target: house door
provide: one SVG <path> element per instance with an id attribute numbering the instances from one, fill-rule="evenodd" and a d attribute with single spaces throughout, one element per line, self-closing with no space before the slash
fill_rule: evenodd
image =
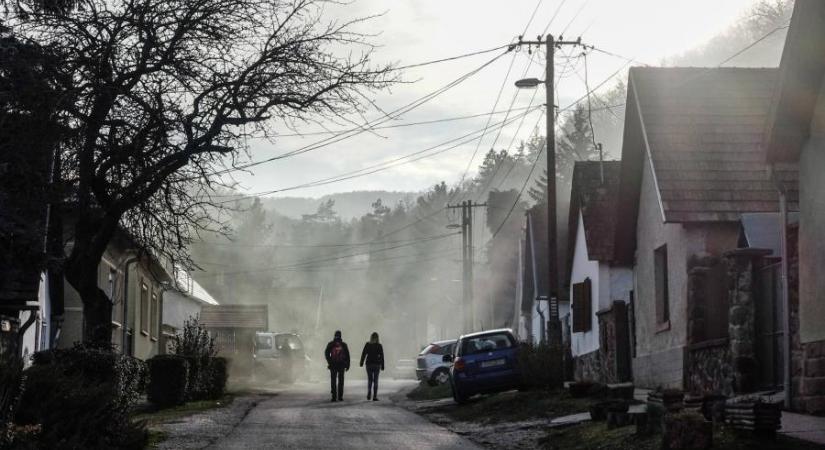
<path id="1" fill-rule="evenodd" d="M 755 291 L 756 331 L 757 340 L 755 344 L 759 365 L 761 386 L 766 389 L 781 388 L 784 374 L 783 367 L 784 356 L 783 343 L 783 322 L 785 314 L 782 302 L 782 292 L 781 263 L 773 263 L 760 268 L 756 269 Z"/>

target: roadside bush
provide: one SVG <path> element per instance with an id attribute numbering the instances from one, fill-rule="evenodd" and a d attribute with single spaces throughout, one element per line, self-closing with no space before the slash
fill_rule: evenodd
<path id="1" fill-rule="evenodd" d="M 553 363 L 551 356 L 550 346 L 545 343 L 534 345 L 523 341 L 520 345 L 518 363 L 520 371 L 522 387 L 529 389 L 545 389 L 553 387 L 552 372 L 551 367 Z"/>
<path id="2" fill-rule="evenodd" d="M 53 350 L 37 353 L 32 357 L 33 365 L 24 371 L 25 385 L 15 421 L 25 431 L 35 429 L 40 426 L 38 438 L 40 448 L 98 448 L 139 449 L 145 445 L 147 434 L 143 424 L 133 424 L 129 417 L 129 410 L 138 398 L 145 380 L 145 367 L 140 360 L 113 352 L 110 348 L 90 347 L 79 345 L 71 349 Z"/>
<path id="3" fill-rule="evenodd" d="M 201 325 L 197 317 L 190 317 L 184 324 L 181 334 L 176 335 L 173 347 L 174 354 L 186 359 L 189 363 L 187 400 L 202 400 L 210 397 L 211 374 L 211 364 L 216 352 L 214 345 L 214 339 L 210 337 L 207 330 Z"/>
<path id="4" fill-rule="evenodd" d="M 189 364 L 186 358 L 175 355 L 159 355 L 148 360 L 149 374 L 149 382 L 147 392 L 148 401 L 160 407 L 168 407 L 183 404 L 187 399 L 188 383 L 190 378 L 189 371 Z"/>
<path id="5" fill-rule="evenodd" d="M 209 360 L 208 381 L 206 392 L 208 399 L 220 399 L 223 395 L 225 391 L 228 378 L 228 359 L 220 357 L 216 357 Z"/>

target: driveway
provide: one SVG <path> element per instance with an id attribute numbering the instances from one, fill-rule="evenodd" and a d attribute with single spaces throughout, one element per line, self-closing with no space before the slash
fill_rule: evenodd
<path id="1" fill-rule="evenodd" d="M 306 384 L 283 389 L 278 388 L 262 394 L 238 397 L 229 407 L 192 416 L 176 423 L 166 425 L 162 428 L 169 438 L 160 448 L 263 449 L 308 449 L 312 448 L 361 449 L 480 449 L 475 444 L 394 404 L 390 397 L 402 390 L 413 386 L 416 382 L 406 381 L 382 380 L 378 402 L 366 401 L 366 381 L 348 379 L 343 402 L 329 402 L 328 383 Z"/>

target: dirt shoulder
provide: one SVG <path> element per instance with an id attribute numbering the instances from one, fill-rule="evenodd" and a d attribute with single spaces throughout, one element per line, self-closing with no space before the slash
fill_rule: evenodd
<path id="1" fill-rule="evenodd" d="M 449 388 L 433 388 L 423 385 L 398 395 L 394 399 L 399 405 L 424 417 L 433 422 L 488 448 L 538 449 L 542 447 L 552 419 L 578 413 L 587 412 L 588 407 L 593 400 L 573 398 L 563 391 L 532 391 L 524 392 L 512 391 L 491 395 L 474 397 L 468 403 L 460 405 L 455 403 L 450 396 Z"/>

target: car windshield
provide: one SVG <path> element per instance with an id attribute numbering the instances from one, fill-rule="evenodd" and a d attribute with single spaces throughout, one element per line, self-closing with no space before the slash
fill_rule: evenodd
<path id="1" fill-rule="evenodd" d="M 290 349 L 293 350 L 299 350 L 303 347 L 302 346 L 300 339 L 296 336 L 289 336 L 287 340 L 287 344 Z"/>
<path id="2" fill-rule="evenodd" d="M 440 355 L 442 351 L 442 348 L 435 344 L 431 344 L 427 346 L 418 354 L 420 355 L 424 355 L 431 354 Z"/>
<path id="3" fill-rule="evenodd" d="M 515 344 L 511 336 L 507 333 L 498 333 L 496 334 L 484 335 L 465 339 L 462 341 L 461 352 L 462 355 L 470 355 L 514 347 Z"/>
<path id="4" fill-rule="evenodd" d="M 256 337 L 256 348 L 265 350 L 272 349 L 272 337 L 270 336 L 262 336 L 260 335 Z"/>

